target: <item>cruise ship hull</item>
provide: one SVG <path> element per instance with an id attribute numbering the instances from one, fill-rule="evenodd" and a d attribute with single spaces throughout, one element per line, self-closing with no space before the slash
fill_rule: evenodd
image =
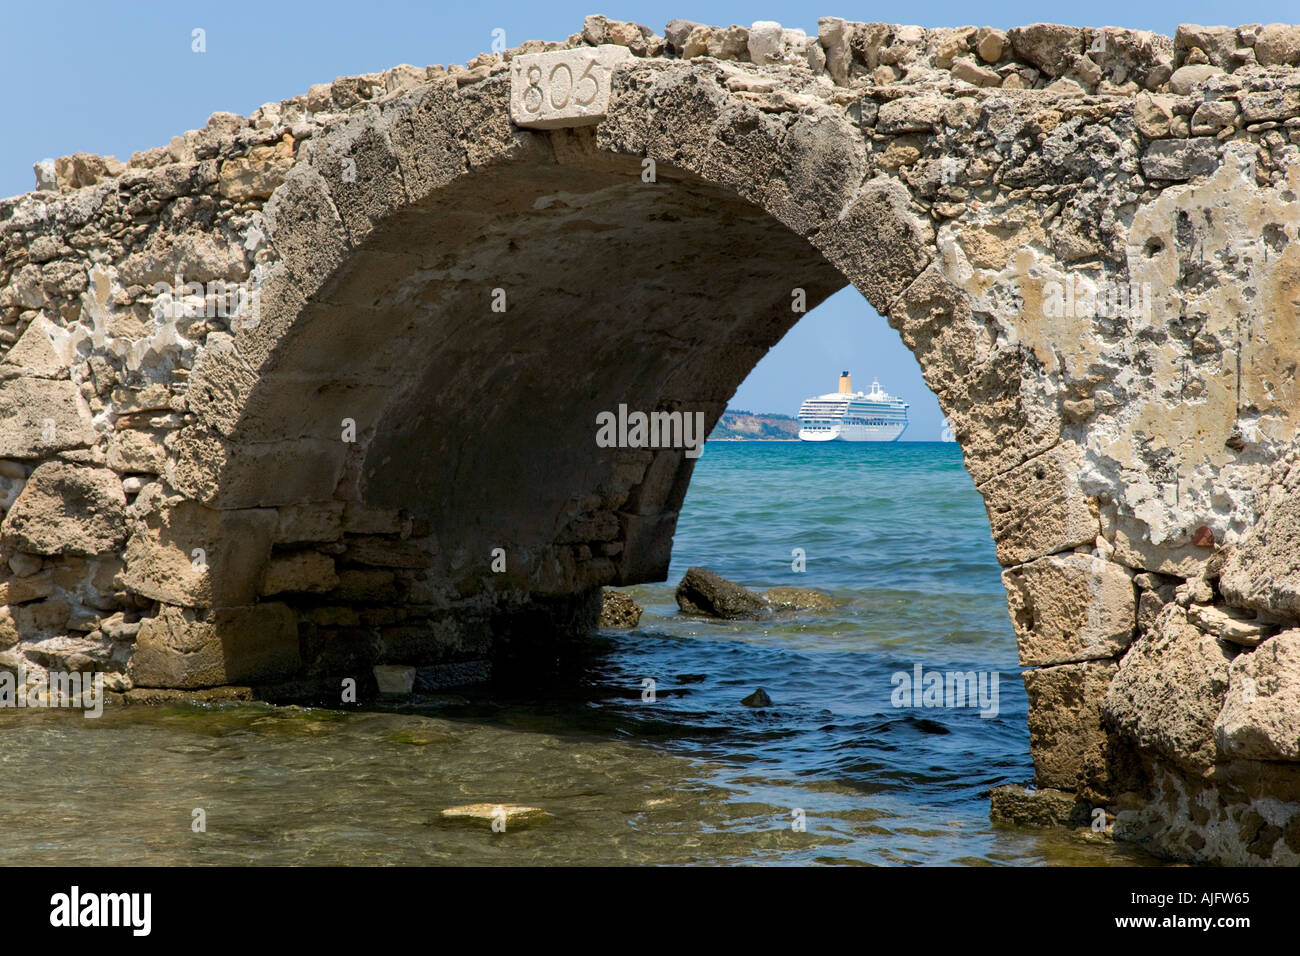
<path id="1" fill-rule="evenodd" d="M 800 440 L 812 442 L 840 441 L 851 442 L 897 442 L 908 425 L 908 403 L 881 390 L 878 380 L 874 381 L 870 393 L 852 392 L 850 374 L 846 371 L 841 374 L 839 391 L 809 398 L 802 403 L 798 416 L 800 427 L 798 434 Z"/>
<path id="2" fill-rule="evenodd" d="M 880 426 L 862 426 L 850 425 L 833 428 L 829 431 L 800 429 L 798 436 L 800 440 L 812 442 L 842 441 L 849 442 L 891 442 L 899 440 L 906 428 L 906 423 Z"/>

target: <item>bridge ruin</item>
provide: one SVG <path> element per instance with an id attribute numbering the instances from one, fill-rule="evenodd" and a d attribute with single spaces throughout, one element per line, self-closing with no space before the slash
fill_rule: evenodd
<path id="1" fill-rule="evenodd" d="M 523 652 L 538 633 L 579 636 L 594 627 L 603 586 L 663 580 L 694 459 L 682 449 L 599 448 L 595 416 L 617 407 L 702 414 L 710 428 L 743 378 L 800 316 L 790 305 L 798 289 L 809 308 L 850 283 L 901 333 L 943 409 L 986 506 L 1024 669 L 1037 785 L 1113 815 L 1116 835 L 1183 859 L 1244 863 L 1300 863 L 1300 476 L 1296 375 L 1300 334 L 1300 26 L 1180 27 L 1174 38 L 1119 28 L 938 29 L 821 19 L 816 38 L 768 23 L 720 28 L 674 20 L 663 32 L 593 16 L 566 42 L 533 42 L 453 68 L 407 66 L 333 81 L 244 117 L 228 113 L 125 162 L 84 153 L 37 165 L 37 191 L 0 202 L 0 668 L 98 670 L 127 701 L 245 685 L 265 694 L 306 695 L 350 677 L 370 686 L 375 665 L 415 665 L 432 680 L 470 679 Z"/>

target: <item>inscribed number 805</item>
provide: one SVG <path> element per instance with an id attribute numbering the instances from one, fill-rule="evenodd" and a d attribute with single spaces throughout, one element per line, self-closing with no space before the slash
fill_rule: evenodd
<path id="1" fill-rule="evenodd" d="M 597 65 L 596 60 L 589 60 L 585 69 L 575 82 L 572 69 L 565 63 L 556 64 L 550 71 L 546 84 L 552 109 L 559 110 L 571 104 L 584 107 L 594 102 L 599 92 L 599 83 L 592 71 Z M 527 69 L 528 83 L 521 95 L 525 112 L 536 113 L 541 111 L 548 93 L 541 86 L 542 68 L 536 64 Z M 582 96 L 584 83 L 590 83 L 590 96 Z M 557 84 L 557 76 L 563 73 Z"/>

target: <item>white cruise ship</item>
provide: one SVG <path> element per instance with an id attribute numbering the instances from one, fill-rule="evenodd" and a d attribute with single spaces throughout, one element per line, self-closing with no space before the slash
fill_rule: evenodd
<path id="1" fill-rule="evenodd" d="M 882 391 L 878 382 L 874 380 L 869 393 L 853 393 L 850 373 L 845 371 L 840 375 L 838 392 L 810 398 L 803 402 L 798 415 L 800 427 L 798 437 L 805 441 L 885 442 L 898 440 L 907 427 L 909 404 Z"/>

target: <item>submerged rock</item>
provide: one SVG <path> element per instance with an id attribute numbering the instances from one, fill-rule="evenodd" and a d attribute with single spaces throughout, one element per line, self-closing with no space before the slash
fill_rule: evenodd
<path id="1" fill-rule="evenodd" d="M 760 687 L 751 694 L 742 700 L 741 703 L 746 706 L 760 708 L 772 706 L 773 702 L 767 693 Z"/>
<path id="2" fill-rule="evenodd" d="M 397 730 L 386 736 L 385 740 L 391 743 L 416 746 L 447 745 L 457 743 L 457 738 L 450 734 L 428 729 L 408 729 Z"/>
<path id="3" fill-rule="evenodd" d="M 603 602 L 598 626 L 605 628 L 630 628 L 636 626 L 642 613 L 643 609 L 628 596 L 622 592 L 607 588 L 602 591 Z"/>
<path id="4" fill-rule="evenodd" d="M 550 813 L 540 808 L 509 804 L 480 803 L 447 808 L 441 811 L 442 819 L 452 822 L 477 823 L 479 822 L 496 823 L 499 828 L 504 823 L 504 829 L 544 822 L 549 819 Z"/>
<path id="5" fill-rule="evenodd" d="M 771 608 L 764 597 L 706 569 L 694 567 L 688 569 L 676 591 L 676 602 L 683 612 L 728 619 L 762 619 L 771 616 Z"/>
<path id="6" fill-rule="evenodd" d="M 992 788 L 989 795 L 991 800 L 990 815 L 992 822 L 1017 826 L 1046 827 L 1069 825 L 1081 826 L 1090 823 L 1090 811 L 1085 801 L 1075 794 L 1051 788 L 1034 789 L 1016 785 L 1006 785 Z"/>
<path id="7" fill-rule="evenodd" d="M 760 620 L 771 617 L 774 612 L 825 610 L 835 607 L 830 595 L 813 589 L 783 586 L 770 588 L 761 595 L 706 569 L 693 567 L 686 572 L 676 591 L 676 601 L 683 612 L 727 619 Z"/>
<path id="8" fill-rule="evenodd" d="M 834 608 L 834 602 L 830 595 L 814 589 L 784 586 L 769 588 L 763 595 L 773 609 L 781 611 L 798 610 L 828 610 Z"/>
<path id="9" fill-rule="evenodd" d="M 380 694 L 384 696 L 400 696 L 409 695 L 413 690 L 416 677 L 416 668 L 411 666 L 391 665 L 374 665 L 373 672 Z"/>

